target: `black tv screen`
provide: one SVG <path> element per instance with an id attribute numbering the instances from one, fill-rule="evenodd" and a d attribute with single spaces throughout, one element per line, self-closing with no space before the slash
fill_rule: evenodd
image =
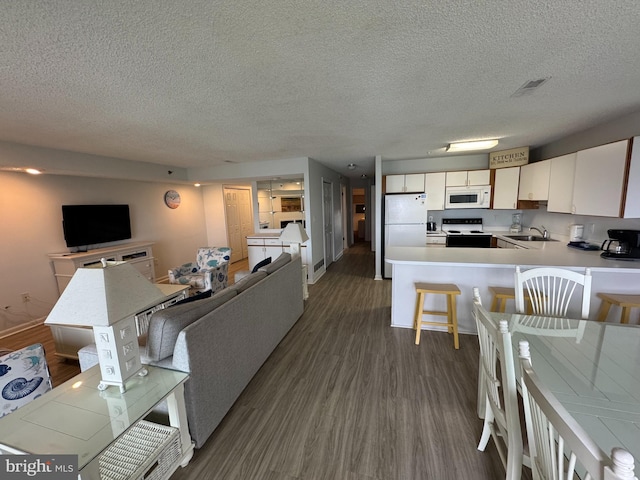
<path id="1" fill-rule="evenodd" d="M 131 238 L 130 214 L 128 205 L 63 205 L 62 209 L 64 237 L 68 247 L 81 247 Z"/>

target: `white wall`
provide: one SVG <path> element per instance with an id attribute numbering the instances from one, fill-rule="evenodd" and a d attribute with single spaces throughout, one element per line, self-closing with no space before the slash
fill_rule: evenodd
<path id="1" fill-rule="evenodd" d="M 0 332 L 5 324 L 13 325 L 42 317 L 48 313 L 58 298 L 57 286 L 47 253 L 68 252 L 63 236 L 61 205 L 70 204 L 122 203 L 130 205 L 133 241 L 153 241 L 156 277 L 166 276 L 169 268 L 194 260 L 197 247 L 207 243 L 202 191 L 196 187 L 174 184 L 55 175 L 33 176 L 21 173 L 0 172 L 2 195 L 0 202 L 0 217 L 2 229 L 0 240 Z M 177 190 L 181 195 L 181 205 L 176 209 L 170 209 L 164 205 L 164 193 L 170 189 Z M 32 301 L 26 304 L 21 303 L 22 292 L 30 292 Z"/>
<path id="2" fill-rule="evenodd" d="M 206 245 L 200 246 L 226 246 L 229 244 L 226 226 L 226 214 L 224 196 L 224 187 L 222 183 L 218 183 L 211 185 L 203 186 L 202 188 L 207 241 Z"/>
<path id="3" fill-rule="evenodd" d="M 314 281 L 324 273 L 328 265 L 321 265 L 324 258 L 323 192 L 322 181 L 332 182 L 333 196 L 333 240 L 334 260 L 342 257 L 343 247 L 343 225 L 341 211 L 341 185 L 348 185 L 348 180 L 344 177 L 314 160 L 309 159 L 309 180 L 305 179 L 305 187 L 308 197 L 308 205 L 311 205 L 307 220 L 307 231 L 311 239 L 311 250 L 307 252 L 311 259 L 309 273 Z M 345 212 L 346 216 L 350 212 Z"/>

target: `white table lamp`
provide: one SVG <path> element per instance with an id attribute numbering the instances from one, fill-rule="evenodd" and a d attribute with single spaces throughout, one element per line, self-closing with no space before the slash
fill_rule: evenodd
<path id="1" fill-rule="evenodd" d="M 309 238 L 301 223 L 288 223 L 279 237 L 281 242 L 290 244 L 290 251 L 292 258 L 296 258 L 300 256 L 300 244 L 306 242 Z"/>
<path id="2" fill-rule="evenodd" d="M 163 300 L 165 295 L 129 263 L 121 262 L 108 262 L 103 259 L 101 265 L 77 269 L 61 296 L 46 319 L 45 324 L 80 325 L 93 327 L 102 378 L 98 388 L 103 391 L 109 385 L 117 385 L 124 393 L 126 380 L 137 374 L 145 375 L 147 371 L 141 365 L 137 334 L 134 317 L 137 313 Z"/>

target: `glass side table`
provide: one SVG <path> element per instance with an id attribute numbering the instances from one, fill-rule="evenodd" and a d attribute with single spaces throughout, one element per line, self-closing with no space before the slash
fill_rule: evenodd
<path id="1" fill-rule="evenodd" d="M 186 466 L 192 457 L 194 445 L 189 435 L 184 398 L 184 383 L 190 377 L 186 373 L 147 365 L 149 373 L 143 377 L 134 377 L 127 381 L 127 391 L 121 394 L 117 387 L 110 387 L 103 391 L 97 389 L 101 380 L 100 367 L 96 365 L 10 414 L 0 418 L 0 453 L 15 454 L 78 454 L 78 469 L 81 479 L 100 479 L 99 459 L 102 453 L 115 443 L 150 412 L 156 406 L 166 399 L 169 413 L 170 426 L 177 428 L 180 441 L 180 454 L 171 472 L 179 466 Z"/>

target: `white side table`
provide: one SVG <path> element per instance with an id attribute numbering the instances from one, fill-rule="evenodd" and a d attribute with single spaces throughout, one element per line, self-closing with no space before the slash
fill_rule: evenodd
<path id="1" fill-rule="evenodd" d="M 0 429 L 3 433 L 0 442 L 0 454 L 78 454 L 79 479 L 100 479 L 100 459 L 103 452 L 120 440 L 126 432 L 137 430 L 136 426 L 154 407 L 166 399 L 168 404 L 170 426 L 178 430 L 180 450 L 179 458 L 169 466 L 163 477 L 168 479 L 177 468 L 188 464 L 193 454 L 194 445 L 189 435 L 184 397 L 184 382 L 190 377 L 186 373 L 147 365 L 148 375 L 128 380 L 126 393 L 120 393 L 117 389 L 97 390 L 101 377 L 99 366 L 95 366 L 50 391 L 12 413 L 0 418 Z"/>

